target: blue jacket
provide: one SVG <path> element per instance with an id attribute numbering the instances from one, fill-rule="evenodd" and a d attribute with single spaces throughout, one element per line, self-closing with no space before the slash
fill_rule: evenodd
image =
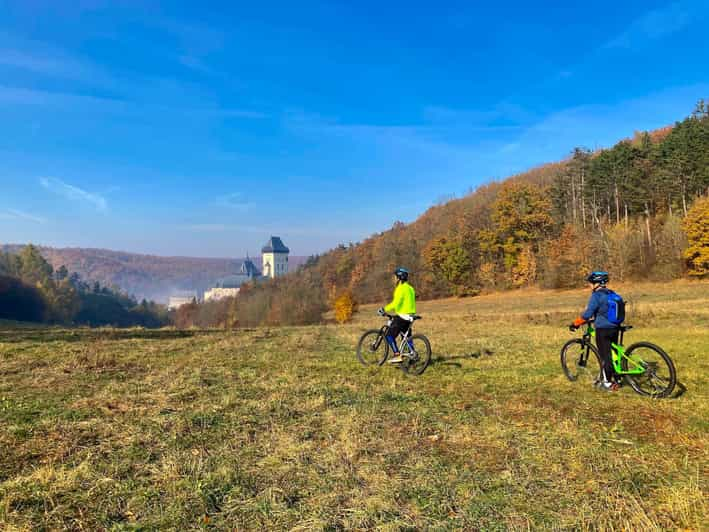
<path id="1" fill-rule="evenodd" d="M 595 319 L 595 329 L 611 329 L 618 328 L 618 326 L 608 321 L 607 317 L 608 311 L 608 289 L 601 288 L 592 293 L 587 307 L 581 316 L 585 320 Z"/>

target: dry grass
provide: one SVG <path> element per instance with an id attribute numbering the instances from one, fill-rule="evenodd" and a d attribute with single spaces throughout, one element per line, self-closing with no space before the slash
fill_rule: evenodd
<path id="1" fill-rule="evenodd" d="M 350 530 L 477 529 L 488 530 L 568 529 L 632 530 L 703 529 L 709 518 L 707 499 L 709 284 L 680 282 L 662 286 L 627 286 L 618 289 L 633 301 L 630 319 L 637 327 L 627 341 L 645 339 L 662 344 L 673 357 L 686 392 L 676 399 L 652 401 L 626 390 L 608 395 L 565 381 L 558 364 L 558 348 L 572 335 L 563 328 L 586 301 L 586 291 L 530 292 L 421 303 L 418 330 L 431 338 L 435 361 L 422 377 L 407 377 L 393 367 L 370 369 L 359 366 L 352 351 L 361 330 L 381 323 L 365 306 L 350 325 L 248 330 L 236 332 L 112 330 L 0 329 L 0 529 L 241 529 Z"/>

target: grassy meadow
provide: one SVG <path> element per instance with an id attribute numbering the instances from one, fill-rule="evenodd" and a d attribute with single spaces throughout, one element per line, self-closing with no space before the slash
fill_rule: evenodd
<path id="1" fill-rule="evenodd" d="M 55 329 L 0 324 L 0 530 L 199 530 L 353 530 L 526 530 L 530 529 L 605 530 L 706 530 L 708 521 L 709 396 L 709 283 L 683 282 L 615 287 L 631 302 L 627 322 L 636 326 L 625 342 L 648 340 L 660 344 L 674 359 L 683 393 L 672 399 L 652 400 L 635 394 L 628 386 L 611 395 L 565 379 L 559 365 L 559 347 L 574 335 L 565 328 L 587 302 L 588 291 L 545 292 L 531 291 L 420 303 L 416 330 L 430 337 L 434 362 L 421 377 L 407 376 L 394 367 L 364 368 L 353 353 L 361 331 L 381 324 L 372 306 L 362 307 L 351 324 L 221 331 Z"/>

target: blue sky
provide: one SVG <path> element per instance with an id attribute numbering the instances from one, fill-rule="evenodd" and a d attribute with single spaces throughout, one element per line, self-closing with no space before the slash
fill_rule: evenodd
<path id="1" fill-rule="evenodd" d="M 443 197 L 460 195 L 482 183 L 566 156 L 575 146 L 606 147 L 638 130 L 658 128 L 688 115 L 699 98 L 709 98 L 709 40 L 706 35 L 709 5 L 705 0 L 546 3 L 516 1 L 475 3 L 471 2 L 136 2 L 0 0 L 0 242 L 32 242 L 56 246 L 100 247 L 155 254 L 235 257 L 256 253 L 271 234 L 280 235 L 295 255 L 307 255 L 387 229 L 395 220 L 411 221 Z"/>

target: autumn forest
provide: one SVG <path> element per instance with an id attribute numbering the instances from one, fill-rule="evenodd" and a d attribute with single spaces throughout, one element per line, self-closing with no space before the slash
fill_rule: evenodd
<path id="1" fill-rule="evenodd" d="M 327 309 L 350 309 L 337 314 L 345 320 L 358 303 L 383 302 L 392 290 L 392 271 L 399 265 L 409 268 L 419 297 L 429 299 L 452 296 L 473 296 L 483 291 L 506 290 L 535 285 L 545 288 L 568 288 L 583 284 L 584 273 L 592 269 L 607 269 L 615 281 L 668 280 L 684 276 L 701 277 L 709 274 L 709 106 L 701 100 L 691 115 L 672 126 L 652 132 L 640 132 L 608 149 L 593 152 L 577 147 L 565 161 L 549 164 L 499 182 L 484 185 L 465 197 L 434 206 L 412 224 L 395 223 L 392 228 L 357 244 L 343 245 L 311 260 L 296 273 L 269 283 L 247 286 L 236 300 L 183 307 L 177 322 L 181 325 L 250 326 L 260 324 L 302 324 L 318 322 Z"/>

